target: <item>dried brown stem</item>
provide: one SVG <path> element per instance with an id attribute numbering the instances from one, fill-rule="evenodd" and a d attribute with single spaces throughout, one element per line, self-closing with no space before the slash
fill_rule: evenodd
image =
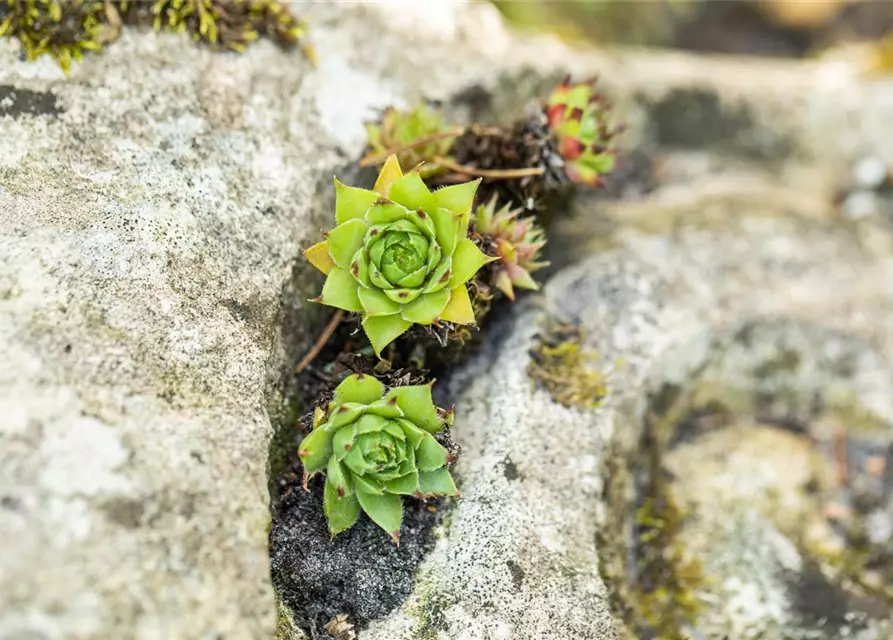
<path id="1" fill-rule="evenodd" d="M 451 137 L 455 137 L 462 134 L 466 130 L 462 127 L 458 127 L 448 131 L 431 134 L 401 145 L 396 146 L 374 155 L 368 155 L 361 159 L 359 163 L 360 168 L 383 163 L 390 155 L 395 154 L 434 142 Z"/>
<path id="2" fill-rule="evenodd" d="M 542 168 L 532 168 L 501 170 L 486 170 L 456 163 L 448 159 L 438 156 L 434 156 L 434 162 L 452 171 L 468 175 L 496 179 L 513 179 L 526 177 L 543 175 L 545 170 Z"/>
<path id="3" fill-rule="evenodd" d="M 328 341 L 340 323 L 344 315 L 344 311 L 339 309 L 333 315 L 311 348 L 300 361 L 296 367 L 296 373 L 301 373 L 316 357 Z"/>
<path id="4" fill-rule="evenodd" d="M 470 132 L 478 136 L 499 136 L 505 134 L 506 130 L 501 127 L 474 124 L 469 127 Z"/>

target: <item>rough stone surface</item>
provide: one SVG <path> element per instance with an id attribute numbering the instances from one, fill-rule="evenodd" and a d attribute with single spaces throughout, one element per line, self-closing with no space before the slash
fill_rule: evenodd
<path id="1" fill-rule="evenodd" d="M 713 358 L 729 369 L 722 374 L 729 385 L 737 380 L 752 398 L 741 410 L 812 417 L 808 404 L 819 390 L 827 406 L 856 407 L 891 425 L 889 391 L 893 353 L 893 290 L 893 241 L 887 221 L 874 217 L 855 225 L 843 222 L 834 206 L 833 192 L 844 180 L 829 181 L 842 158 L 811 155 L 812 133 L 798 125 L 785 145 L 750 157 L 717 145 L 716 133 L 681 146 L 654 133 L 653 122 L 631 134 L 655 150 L 662 167 L 656 192 L 638 201 L 585 201 L 550 237 L 558 260 L 585 260 L 557 274 L 545 289 L 544 308 L 521 311 L 514 323 L 493 330 L 508 337 L 495 351 L 486 352 L 453 378 L 459 419 L 453 433 L 464 449 L 456 471 L 463 493 L 434 552 L 423 565 L 413 597 L 388 620 L 373 624 L 363 638 L 612 637 L 619 622 L 609 617 L 595 549 L 596 531 L 610 516 L 601 502 L 610 447 L 638 441 L 650 392 L 666 384 L 682 385 Z M 591 347 L 602 356 L 593 366 L 609 372 L 609 398 L 597 412 L 583 412 L 558 406 L 541 391 L 533 392 L 524 372 L 535 332 L 548 317 L 579 323 L 589 331 Z M 800 580 L 775 575 L 773 565 L 792 544 L 766 519 L 755 525 L 752 540 L 777 540 L 761 559 L 750 544 L 737 550 L 752 566 L 738 564 L 740 597 L 708 621 L 700 632 L 733 629 L 741 639 L 755 632 L 746 621 L 755 619 L 787 637 L 820 637 L 792 607 L 780 612 L 785 627 L 769 625 L 773 614 L 760 604 L 820 596 L 821 583 L 812 586 L 805 568 Z M 759 367 L 775 360 L 783 336 L 807 363 L 779 389 L 759 387 Z M 793 122 L 779 112 L 757 117 L 747 125 L 782 131 Z M 738 347 L 728 338 L 747 327 L 764 338 Z M 716 544 L 717 566 L 735 562 L 735 548 Z M 812 105 L 827 116 L 840 106 L 831 99 Z M 859 628 L 865 637 L 884 637 L 879 624 Z M 860 617 L 845 599 L 841 615 Z M 728 77 L 715 77 L 710 84 L 728 85 Z M 853 142 L 842 136 L 831 146 Z M 758 346 L 765 352 L 744 357 Z"/>
<path id="2" fill-rule="evenodd" d="M 657 157 L 659 190 L 639 202 L 587 202 L 551 241 L 584 263 L 560 273 L 545 291 L 545 310 L 529 305 L 499 331 L 507 339 L 453 377 L 458 439 L 465 452 L 456 472 L 463 492 L 405 604 L 361 633 L 361 638 L 612 638 L 618 632 L 599 573 L 595 534 L 607 515 L 601 501 L 607 449 L 639 435 L 646 388 L 686 374 L 719 333 L 738 322 L 780 317 L 858 336 L 871 346 L 884 373 L 893 354 L 891 237 L 878 215 L 842 224 L 831 202 L 857 159 L 871 156 L 893 165 L 890 83 L 864 81 L 846 63 L 719 60 L 673 54 L 574 52 L 550 38 L 522 40 L 506 32 L 489 7 L 444 2 L 306 4 L 321 62 L 318 69 L 263 42 L 241 56 L 212 54 L 179 37 L 127 32 L 101 55 L 89 57 L 65 78 L 49 60 L 21 63 L 11 42 L 0 41 L 0 593 L 0 638 L 257 638 L 271 635 L 276 613 L 267 563 L 267 455 L 283 370 L 304 340 L 306 283 L 293 281 L 297 257 L 330 215 L 313 205 L 334 172 L 361 152 L 364 120 L 386 104 L 459 97 L 449 106 L 458 117 L 491 113 L 507 119 L 566 70 L 585 76 L 597 70 L 631 128 L 623 143 Z M 565 408 L 532 387 L 524 371 L 538 325 L 548 314 L 584 324 L 610 375 L 610 398 L 594 413 Z M 890 396 L 867 374 L 854 399 L 861 406 L 887 416 Z M 301 636 L 283 623 L 284 637 Z"/>
<path id="3" fill-rule="evenodd" d="M 725 333 L 753 321 L 758 328 L 781 318 L 792 322 L 791 336 L 809 336 L 814 324 L 863 336 L 876 344 L 880 352 L 854 352 L 846 382 L 857 403 L 890 421 L 889 397 L 891 340 L 889 281 L 893 274 L 889 231 L 879 226 L 851 230 L 834 221 L 812 219 L 742 195 L 711 204 L 713 188 L 708 183 L 682 207 L 671 207 L 672 191 L 656 193 L 649 201 L 652 226 L 671 213 L 675 216 L 672 236 L 636 228 L 630 219 L 610 241 L 622 245 L 557 274 L 545 290 L 546 310 L 529 310 L 518 318 L 497 353 L 485 353 L 454 379 L 460 409 L 454 433 L 464 449 L 456 471 L 463 494 L 438 545 L 423 567 L 415 595 L 398 615 L 371 627 L 368 638 L 427 637 L 420 632 L 433 628 L 433 637 L 493 638 L 504 637 L 613 637 L 598 571 L 594 536 L 604 515 L 599 497 L 604 483 L 607 443 L 640 435 L 647 390 L 669 382 L 682 384 L 698 367 L 729 348 Z M 591 346 L 603 356 L 592 365 L 610 370 L 608 399 L 598 411 L 584 412 L 557 406 L 541 391 L 533 392 L 524 372 L 536 327 L 548 316 L 582 324 L 591 333 Z M 793 340 L 799 350 L 826 349 L 816 360 L 841 358 L 847 342 L 824 334 L 817 338 Z M 804 356 L 803 379 L 795 383 L 804 398 L 818 384 L 830 394 L 837 390 L 811 369 Z M 750 376 L 754 363 L 740 354 L 725 361 L 728 379 Z M 596 212 L 583 206 L 572 235 L 582 239 Z M 702 214 L 709 203 L 726 221 L 712 227 Z M 431 626 L 431 601 L 440 608 L 440 627 Z M 861 238 L 885 241 L 877 254 Z M 621 216 L 628 207 L 616 203 L 607 214 Z M 775 336 L 758 341 L 767 350 L 780 340 Z M 768 353 L 757 361 L 763 363 L 778 354 Z"/>
<path id="4" fill-rule="evenodd" d="M 183 37 L 128 31 L 106 51 L 74 66 L 67 79 L 49 58 L 30 64 L 19 59 L 15 42 L 0 39 L 0 517 L 0 638 L 256 638 L 272 635 L 277 611 L 269 579 L 267 461 L 279 369 L 287 356 L 278 332 L 284 313 L 300 316 L 287 345 L 299 353 L 309 319 L 304 301 L 319 282 L 291 282 L 300 247 L 310 245 L 330 214 L 313 207 L 316 190 L 330 188 L 332 172 L 362 151 L 364 122 L 380 107 L 466 86 L 469 72 L 431 74 L 404 55 L 425 32 L 386 27 L 379 8 L 320 5 L 308 8 L 322 62 L 316 70 L 296 52 L 286 54 L 264 41 L 242 55 L 214 54 Z M 437 51 L 473 34 L 457 22 Z M 295 291 L 284 312 L 280 299 L 284 289 Z"/>

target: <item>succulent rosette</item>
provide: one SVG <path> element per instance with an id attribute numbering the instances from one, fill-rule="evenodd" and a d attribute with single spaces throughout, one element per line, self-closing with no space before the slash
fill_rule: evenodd
<path id="1" fill-rule="evenodd" d="M 610 172 L 614 165 L 614 155 L 608 144 L 615 133 L 608 128 L 606 120 L 608 108 L 601 94 L 595 91 L 595 80 L 583 83 L 572 84 L 568 78 L 555 89 L 548 100 L 545 111 L 549 125 L 558 140 L 559 152 L 565 162 L 565 171 L 573 182 L 596 186 L 601 184 L 600 176 Z"/>
<path id="2" fill-rule="evenodd" d="M 472 204 L 479 181 L 457 184 L 430 192 L 416 169 L 404 175 L 395 156 L 390 156 L 381 170 L 373 190 L 349 187 L 335 179 L 337 226 L 326 234 L 326 240 L 304 251 L 308 261 L 328 275 L 322 292 L 315 302 L 362 314 L 362 326 L 377 354 L 414 324 L 426 325 L 443 321 L 464 325 L 475 323 L 474 314 L 465 283 L 485 264 L 495 259 L 483 254 L 467 236 Z"/>
<path id="3" fill-rule="evenodd" d="M 514 287 L 530 290 L 537 290 L 539 286 L 530 274 L 550 263 L 538 260 L 540 252 L 545 245 L 544 232 L 532 217 L 519 217 L 521 209 L 514 209 L 508 204 L 497 210 L 497 199 L 495 195 L 487 204 L 481 205 L 476 209 L 474 217 L 474 229 L 477 234 L 483 235 L 497 255 L 499 260 L 491 268 L 492 277 L 491 282 L 511 300 L 515 299 Z"/>
<path id="4" fill-rule="evenodd" d="M 365 124 L 371 153 L 380 157 L 392 149 L 403 149 L 396 152 L 399 163 L 405 167 L 413 167 L 425 162 L 419 169 L 422 178 L 427 179 L 446 170 L 433 160 L 438 157 L 447 157 L 458 135 L 450 135 L 452 129 L 444 125 L 440 112 L 425 104 L 421 104 L 410 111 L 402 112 L 393 107 L 386 108 L 379 122 Z M 418 144 L 423 140 L 429 140 L 423 144 Z"/>
<path id="5" fill-rule="evenodd" d="M 438 409 L 432 402 L 431 384 L 397 387 L 387 391 L 380 381 L 369 375 L 351 375 L 340 383 L 326 409 L 317 408 L 314 417 L 314 427 L 299 445 L 298 452 L 306 478 L 318 472 L 326 473 L 323 507 L 332 536 L 351 527 L 357 521 L 361 510 L 398 542 L 402 513 L 402 496 L 430 497 L 457 495 L 457 489 L 446 465 L 449 460 L 448 451 L 432 436 L 452 421 L 452 413 Z"/>

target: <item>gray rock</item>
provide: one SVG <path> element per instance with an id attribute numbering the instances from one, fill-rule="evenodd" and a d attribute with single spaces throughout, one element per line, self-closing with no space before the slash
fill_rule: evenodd
<path id="1" fill-rule="evenodd" d="M 853 169 L 853 178 L 856 185 L 861 188 L 866 189 L 876 189 L 883 185 L 887 179 L 889 174 L 888 168 L 884 161 L 877 157 L 873 156 L 869 156 L 861 159 L 857 162 Z"/>
<path id="2" fill-rule="evenodd" d="M 468 82 L 445 67 L 436 75 L 404 63 L 388 67 L 424 36 L 382 25 L 379 9 L 321 5 L 310 10 L 322 62 L 316 70 L 296 52 L 287 54 L 262 41 L 242 55 L 215 54 L 184 37 L 127 31 L 111 47 L 75 66 L 67 79 L 49 58 L 31 64 L 19 60 L 15 42 L 0 41 L 0 442 L 0 638 L 256 638 L 272 635 L 277 614 L 268 567 L 270 412 L 280 411 L 278 377 L 288 357 L 306 348 L 305 331 L 315 317 L 303 302 L 320 282 L 293 271 L 302 247 L 310 244 L 331 214 L 315 206 L 318 183 L 328 189 L 335 169 L 363 150 L 363 121 L 388 104 L 414 101 L 422 91 L 452 91 Z M 437 52 L 472 32 L 456 24 Z M 283 315 L 298 316 L 285 345 Z M 283 311 L 282 290 L 294 291 Z M 378 38 L 365 37 L 372 25 Z"/>
<path id="3" fill-rule="evenodd" d="M 637 229 L 630 219 L 611 239 L 620 246 L 557 274 L 545 289 L 545 308 L 528 308 L 511 324 L 493 330 L 508 335 L 498 348 L 485 352 L 451 380 L 459 395 L 455 436 L 464 447 L 456 470 L 462 493 L 431 556 L 423 563 L 412 598 L 390 619 L 372 624 L 362 638 L 526 638 L 615 637 L 617 621 L 612 621 L 599 568 L 598 532 L 611 518 L 631 518 L 632 504 L 615 513 L 603 500 L 612 456 L 638 443 L 653 391 L 667 384 L 693 387 L 698 375 L 725 387 L 721 397 L 740 413 L 819 422 L 812 403 L 843 411 L 851 402 L 890 425 L 893 419 L 888 399 L 893 387 L 889 284 L 892 264 L 888 250 L 878 255 L 838 223 L 808 218 L 767 203 L 754 205 L 751 196 L 731 196 L 716 207 L 724 222 L 713 227 L 701 215 L 713 199 L 714 187 L 707 182 L 682 208 L 670 207 L 673 193 L 660 191 L 642 206 L 652 207 L 647 225 L 674 211 L 673 236 Z M 722 629 L 744 639 L 759 631 L 784 637 L 818 637 L 792 604 L 795 597 L 818 597 L 818 586 L 796 590 L 808 577 L 806 559 L 781 529 L 810 505 L 798 495 L 812 473 L 800 461 L 816 457 L 804 437 L 769 433 L 763 440 L 721 431 L 724 442 L 674 452 L 667 462 L 682 484 L 678 492 L 689 501 L 708 495 L 690 545 L 722 587 L 698 595 L 711 605 L 697 631 L 708 637 Z M 534 334 L 548 317 L 583 324 L 601 358 L 591 365 L 608 372 L 609 395 L 601 409 L 588 411 L 559 406 L 525 376 Z M 760 501 L 781 500 L 789 520 L 776 523 L 761 511 Z M 580 243 L 597 212 L 583 207 L 573 234 Z M 798 361 L 793 370 L 768 376 L 769 367 L 785 357 Z M 839 614 L 855 621 L 862 613 L 844 599 Z M 732 498 L 722 499 L 725 485 L 747 509 L 731 511 Z M 623 217 L 629 206 L 617 203 L 600 215 Z M 883 637 L 880 628 L 861 626 L 863 637 Z M 737 467 L 721 456 L 737 445 Z M 871 337 L 876 350 L 846 335 Z M 759 462 L 766 479 L 762 480 L 753 465 Z M 865 228 L 867 235 L 890 232 Z"/>

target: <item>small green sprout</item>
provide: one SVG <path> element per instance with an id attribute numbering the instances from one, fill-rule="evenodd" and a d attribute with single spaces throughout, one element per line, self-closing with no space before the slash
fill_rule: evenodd
<path id="1" fill-rule="evenodd" d="M 362 325 L 377 355 L 414 324 L 429 325 L 444 321 L 462 325 L 473 324 L 475 319 L 466 284 L 482 266 L 496 259 L 485 255 L 467 236 L 472 204 L 480 180 L 458 184 L 431 192 L 425 185 L 418 171 L 414 170 L 404 175 L 396 158 L 392 154 L 385 163 L 372 190 L 350 187 L 335 180 L 337 226 L 325 235 L 327 239 L 304 251 L 308 260 L 328 277 L 316 302 L 363 315 Z"/>
<path id="2" fill-rule="evenodd" d="M 449 153 L 458 135 L 462 132 L 462 128 L 448 127 L 444 124 L 440 112 L 425 104 L 421 104 L 410 111 L 404 113 L 391 106 L 385 110 L 379 122 L 367 123 L 366 128 L 370 151 L 363 162 L 367 164 L 375 164 L 374 160 L 384 161 L 389 153 L 395 153 L 402 167 L 414 167 L 424 163 L 419 168 L 420 176 L 426 180 L 447 170 L 436 162 L 441 157 L 450 160 Z"/>
<path id="3" fill-rule="evenodd" d="M 481 235 L 482 240 L 499 259 L 499 263 L 493 264 L 490 282 L 511 300 L 515 300 L 515 288 L 530 290 L 538 290 L 539 286 L 530 273 L 549 265 L 547 261 L 537 261 L 546 242 L 544 232 L 533 217 L 520 217 L 521 209 L 512 209 L 510 204 L 506 204 L 497 210 L 497 198 L 495 194 L 488 203 L 478 207 L 475 212 L 473 224 L 474 232 Z"/>
<path id="4" fill-rule="evenodd" d="M 326 472 L 323 507 L 332 536 L 352 527 L 362 510 L 398 543 L 402 518 L 402 496 L 430 497 L 457 495 L 457 489 L 446 465 L 450 457 L 447 451 L 433 436 L 447 424 L 452 424 L 453 412 L 439 409 L 432 403 L 431 384 L 391 388 L 387 393 L 383 384 L 372 375 L 349 375 L 335 390 L 334 397 L 325 410 L 318 407 L 314 415 L 313 430 L 299 445 L 298 454 L 304 468 L 305 481 L 317 472 Z"/>
<path id="5" fill-rule="evenodd" d="M 545 110 L 549 125 L 558 140 L 559 152 L 565 162 L 565 171 L 572 182 L 595 186 L 602 185 L 601 176 L 611 171 L 614 165 L 614 152 L 608 145 L 615 132 L 608 128 L 606 120 L 608 108 L 602 95 L 595 91 L 595 80 L 574 84 L 568 78 L 555 89 L 548 100 Z"/>

